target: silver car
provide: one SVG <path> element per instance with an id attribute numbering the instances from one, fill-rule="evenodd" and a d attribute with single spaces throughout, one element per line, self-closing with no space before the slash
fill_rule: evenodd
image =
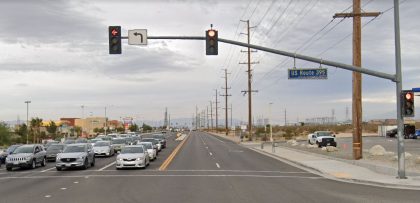
<path id="1" fill-rule="evenodd" d="M 125 139 L 117 138 L 113 138 L 111 141 L 111 143 L 115 151 L 121 151 L 122 147 L 126 145 L 126 141 Z"/>
<path id="2" fill-rule="evenodd" d="M 153 148 L 153 143 L 149 142 L 140 142 L 137 144 L 141 145 L 145 146 L 144 147 L 147 151 L 149 155 L 150 160 L 155 160 L 157 155 L 155 154 L 157 153 L 155 148 Z"/>
<path id="3" fill-rule="evenodd" d="M 148 151 L 144 149 L 143 145 L 132 145 L 130 146 L 124 146 L 121 151 L 121 153 L 117 156 L 116 163 L 116 168 L 117 170 L 123 168 L 145 168 L 149 165 L 150 161 L 149 156 L 147 152 Z"/>
<path id="4" fill-rule="evenodd" d="M 45 166 L 46 164 L 46 152 L 43 146 L 38 144 L 27 144 L 29 145 L 24 145 L 20 146 L 14 150 L 12 154 L 8 155 L 5 162 L 6 162 L 6 168 L 9 172 L 10 171 L 15 167 L 24 168 L 32 168 L 32 169 L 36 168 L 37 163 L 42 165 L 40 166 Z"/>
<path id="5" fill-rule="evenodd" d="M 94 144 L 93 149 L 96 157 L 97 156 L 113 156 L 115 153 L 115 151 L 110 141 L 99 141 Z"/>
<path id="6" fill-rule="evenodd" d="M 59 172 L 60 171 L 65 168 L 71 168 L 80 167 L 84 169 L 86 169 L 90 166 L 94 167 L 95 163 L 95 159 L 94 152 L 91 145 L 86 143 L 81 143 L 79 144 L 70 144 L 66 146 L 63 152 L 58 154 L 56 160 L 56 168 Z"/>

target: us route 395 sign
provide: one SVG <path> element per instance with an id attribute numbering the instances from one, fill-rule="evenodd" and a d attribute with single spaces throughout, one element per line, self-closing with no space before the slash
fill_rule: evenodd
<path id="1" fill-rule="evenodd" d="M 136 29 L 134 30 L 129 30 L 128 33 L 128 44 L 131 45 L 147 45 L 147 29 Z"/>

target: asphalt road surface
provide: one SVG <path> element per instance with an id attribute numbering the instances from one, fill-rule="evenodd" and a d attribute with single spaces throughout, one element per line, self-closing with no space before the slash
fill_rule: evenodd
<path id="1" fill-rule="evenodd" d="M 243 147 L 224 139 L 200 132 L 192 132 L 175 156 L 170 154 L 180 142 L 175 140 L 174 134 L 168 138 L 168 147 L 159 154 L 158 160 L 152 162 L 150 167 L 144 170 L 115 170 L 115 157 L 105 158 L 98 158 L 95 167 L 84 170 L 55 171 L 54 164 L 50 163 L 45 167 L 40 167 L 34 170 L 19 170 L 10 172 L 0 169 L 0 202 L 102 202 L 201 202 L 301 202 L 419 202 L 420 192 L 408 190 L 391 189 L 333 181 Z M 168 157 L 172 160 L 164 171 L 157 170 Z"/>

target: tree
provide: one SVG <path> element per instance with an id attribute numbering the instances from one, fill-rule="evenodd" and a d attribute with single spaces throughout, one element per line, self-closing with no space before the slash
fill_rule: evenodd
<path id="1" fill-rule="evenodd" d="M 117 132 L 121 133 L 125 132 L 125 128 L 123 127 L 117 127 L 116 130 Z"/>
<path id="2" fill-rule="evenodd" d="M 19 125 L 15 131 L 16 134 L 22 136 L 26 136 L 27 132 L 28 131 L 27 126 L 26 124 L 21 124 L 23 125 Z"/>
<path id="3" fill-rule="evenodd" d="M 51 136 L 52 134 L 54 138 L 55 137 L 57 130 L 58 127 L 54 121 L 51 121 L 48 126 L 46 126 L 47 131 Z"/>
<path id="4" fill-rule="evenodd" d="M 10 140 L 11 134 L 8 127 L 6 123 L 0 123 L 0 145 L 8 145 L 10 144 Z"/>
<path id="5" fill-rule="evenodd" d="M 131 132 L 137 132 L 139 128 L 137 124 L 134 124 L 130 126 L 129 129 Z"/>
<path id="6" fill-rule="evenodd" d="M 41 134 L 40 130 L 41 132 L 42 120 L 44 119 L 40 118 L 36 117 L 37 118 L 32 118 L 30 122 L 30 130 L 33 137 L 33 143 L 37 143 L 39 141 L 39 137 Z"/>
<path id="7" fill-rule="evenodd" d="M 80 133 L 81 136 L 82 132 L 82 128 L 79 126 L 75 126 L 73 132 L 77 133 L 76 134 L 77 137 Z"/>
<path id="8" fill-rule="evenodd" d="M 104 128 L 94 128 L 93 132 L 98 133 L 104 133 L 105 132 Z"/>
<path id="9" fill-rule="evenodd" d="M 144 123 L 143 122 L 142 129 L 143 127 L 143 132 L 151 131 L 154 129 L 152 127 Z"/>

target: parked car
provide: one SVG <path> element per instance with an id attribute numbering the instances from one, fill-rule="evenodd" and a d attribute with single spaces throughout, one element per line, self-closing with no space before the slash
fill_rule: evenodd
<path id="1" fill-rule="evenodd" d="M 397 128 L 396 128 L 386 131 L 386 137 L 396 137 L 398 132 Z"/>
<path id="2" fill-rule="evenodd" d="M 64 144 L 53 144 L 47 148 L 46 153 L 46 157 L 47 161 L 54 161 L 55 163 L 57 155 L 57 154 L 63 152 L 64 149 L 66 145 Z"/>
<path id="3" fill-rule="evenodd" d="M 111 141 L 112 146 L 116 152 L 117 152 L 121 151 L 122 147 L 126 145 L 126 141 L 125 139 L 117 138 L 113 138 Z"/>
<path id="4" fill-rule="evenodd" d="M 14 167 L 25 168 L 32 168 L 32 169 L 36 168 L 37 164 L 41 164 L 39 165 L 44 166 L 46 165 L 46 151 L 45 151 L 43 146 L 39 144 L 26 144 L 28 145 L 24 145 L 20 146 L 14 150 L 12 154 L 8 155 L 6 159 L 6 169 L 9 171 L 13 170 Z"/>
<path id="5" fill-rule="evenodd" d="M 420 139 L 420 130 L 416 130 L 415 132 L 415 136 L 418 136 L 416 137 Z"/>
<path id="6" fill-rule="evenodd" d="M 161 143 L 160 145 L 159 140 L 152 138 L 144 138 L 143 137 L 142 142 L 152 142 L 155 147 L 157 151 L 157 155 L 160 150 L 161 152 Z"/>
<path id="7" fill-rule="evenodd" d="M 155 134 L 154 133 L 153 138 L 158 139 L 159 139 L 160 143 L 162 144 L 162 148 L 166 148 L 166 137 L 162 134 Z"/>
<path id="8" fill-rule="evenodd" d="M 91 145 L 89 144 L 84 143 L 80 143 L 78 144 L 70 144 L 65 147 L 63 152 L 58 154 L 56 160 L 56 167 L 57 171 L 61 171 L 62 169 L 69 168 L 81 168 L 86 169 L 90 166 L 94 167 L 95 163 L 95 158 L 93 149 Z"/>
<path id="9" fill-rule="evenodd" d="M 333 133 L 329 131 L 317 131 L 313 133 L 308 135 L 308 143 L 311 144 L 317 144 L 319 148 L 320 147 L 327 146 L 332 146 L 336 147 L 337 145 L 335 135 L 331 134 Z"/>
<path id="10" fill-rule="evenodd" d="M 148 151 L 144 149 L 143 145 L 135 145 L 127 146 L 129 145 L 122 147 L 121 153 L 117 156 L 116 163 L 116 168 L 117 170 L 123 168 L 145 168 L 149 165 L 150 161 L 149 156 L 147 152 Z"/>
<path id="11" fill-rule="evenodd" d="M 133 141 L 132 137 L 127 136 L 122 138 L 123 139 L 126 141 L 126 145 L 130 145 L 134 144 L 134 139 Z"/>
<path id="12" fill-rule="evenodd" d="M 49 141 L 44 145 L 46 150 L 47 149 L 49 149 L 47 148 L 53 144 L 59 144 L 59 141 L 57 141 L 51 140 L 53 141 Z"/>
<path id="13" fill-rule="evenodd" d="M 72 139 L 68 139 L 64 141 L 63 144 L 74 144 L 75 142 L 76 141 Z"/>
<path id="14" fill-rule="evenodd" d="M 157 157 L 157 148 L 156 150 L 153 146 L 153 143 L 149 142 L 140 142 L 137 144 L 142 145 L 143 145 L 143 147 L 147 150 L 150 160 L 155 160 Z"/>
<path id="15" fill-rule="evenodd" d="M 115 153 L 115 151 L 110 141 L 99 141 L 95 143 L 93 147 L 93 150 L 95 154 L 95 156 L 113 156 Z"/>
<path id="16" fill-rule="evenodd" d="M 75 143 L 88 143 L 88 140 L 85 138 L 79 138 L 75 140 Z"/>
<path id="17" fill-rule="evenodd" d="M 417 138 L 416 134 L 415 136 L 416 130 L 414 125 L 406 124 L 404 126 L 404 138 L 407 139 L 417 139 Z"/>
<path id="18" fill-rule="evenodd" d="M 94 138 L 95 139 L 88 140 L 88 143 L 92 145 L 92 147 L 93 147 L 95 143 L 99 141 L 104 141 L 102 139 Z"/>
<path id="19" fill-rule="evenodd" d="M 6 159 L 8 155 L 12 154 L 14 150 L 20 146 L 22 145 L 20 144 L 15 144 L 17 145 L 12 145 L 7 148 L 7 150 L 6 150 L 0 154 L 0 162 L 4 164 L 5 164 Z"/>

